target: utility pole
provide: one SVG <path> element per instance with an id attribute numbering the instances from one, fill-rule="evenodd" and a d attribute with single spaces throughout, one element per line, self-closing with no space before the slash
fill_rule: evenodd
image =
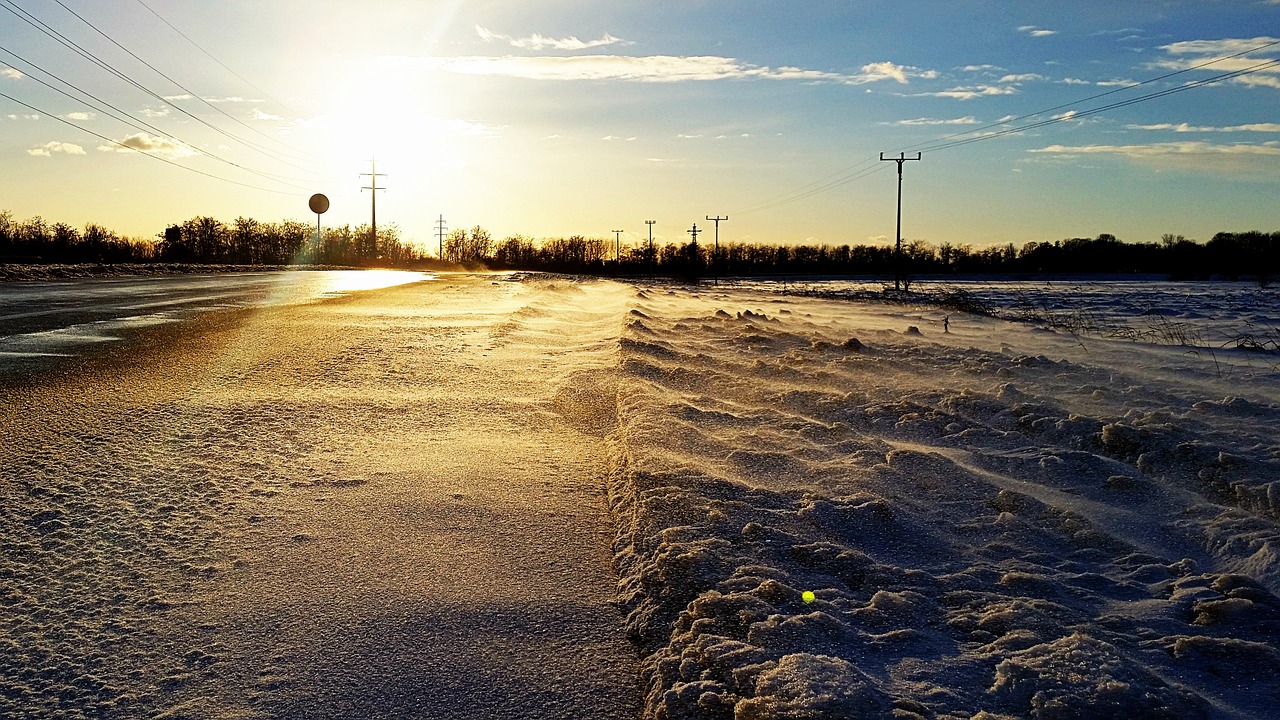
<path id="1" fill-rule="evenodd" d="M 692 241 L 690 249 L 693 251 L 688 259 L 690 272 L 696 283 L 697 280 L 697 267 L 700 257 L 698 253 L 697 242 L 697 238 L 698 234 L 706 231 L 700 231 L 694 222 L 691 230 L 687 231 L 692 237 Z"/>
<path id="2" fill-rule="evenodd" d="M 644 220 L 648 228 L 649 239 L 648 252 L 651 273 L 653 270 L 653 265 L 656 259 L 654 256 L 653 245 L 653 239 L 652 228 L 656 221 L 654 220 Z"/>
<path id="3" fill-rule="evenodd" d="M 625 231 L 623 230 L 614 230 L 611 232 L 615 232 L 615 263 L 618 264 L 620 263 L 620 233 Z"/>
<path id="4" fill-rule="evenodd" d="M 436 223 L 436 230 L 439 242 L 438 257 L 442 262 L 444 260 L 443 249 L 443 242 L 447 228 L 442 213 Z"/>
<path id="5" fill-rule="evenodd" d="M 881 151 L 880 156 L 880 161 L 893 161 L 897 163 L 898 182 L 897 197 L 897 224 L 895 252 L 895 291 L 900 291 L 902 280 L 901 243 L 901 217 L 902 177 L 903 163 L 907 161 L 921 161 L 921 153 L 918 152 L 914 158 L 907 158 L 904 153 L 900 153 L 900 158 L 886 158 Z"/>
<path id="6" fill-rule="evenodd" d="M 720 221 L 728 221 L 728 216 L 721 217 L 719 216 L 714 217 L 706 216 L 706 220 L 711 220 L 715 222 L 715 242 L 712 263 L 714 284 L 718 286 L 718 260 L 719 256 L 718 243 L 718 226 Z"/>
<path id="7" fill-rule="evenodd" d="M 367 176 L 371 177 L 371 186 L 365 186 L 360 189 L 371 191 L 372 209 L 371 217 L 372 223 L 372 233 L 370 255 L 376 255 L 377 251 L 376 193 L 380 190 L 385 191 L 385 188 L 378 188 L 376 178 L 379 176 L 385 176 L 385 174 L 376 173 L 376 160 L 371 158 L 371 173 L 361 173 L 361 176 Z"/>

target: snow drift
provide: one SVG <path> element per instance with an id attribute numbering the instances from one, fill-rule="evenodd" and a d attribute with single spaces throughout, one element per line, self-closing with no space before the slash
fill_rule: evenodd
<path id="1" fill-rule="evenodd" d="M 944 334 L 943 312 L 722 290 L 649 289 L 640 290 L 620 341 L 619 419 L 609 500 L 619 528 L 614 551 L 628 631 L 644 657 L 647 716 L 657 718 L 1034 717 L 1266 717 L 1280 701 L 1280 598 L 1280 447 L 1276 373 L 1209 361 L 1178 348 L 1079 338 L 991 318 L 953 315 Z"/>

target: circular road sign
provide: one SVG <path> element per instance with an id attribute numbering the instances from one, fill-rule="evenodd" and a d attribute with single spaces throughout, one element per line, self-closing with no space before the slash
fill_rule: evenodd
<path id="1" fill-rule="evenodd" d="M 309 200 L 309 206 L 312 212 L 319 214 L 325 213 L 329 208 L 330 204 L 328 198 L 323 194 L 318 193 L 311 196 Z"/>

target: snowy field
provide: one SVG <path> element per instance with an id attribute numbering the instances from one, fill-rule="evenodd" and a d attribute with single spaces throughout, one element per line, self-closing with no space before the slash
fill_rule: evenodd
<path id="1" fill-rule="evenodd" d="M 1074 335 L 1028 324 L 941 310 L 762 294 L 760 289 L 651 290 L 638 293 L 620 343 L 619 427 L 611 498 L 620 529 L 615 550 L 630 633 L 644 655 L 648 714 L 656 718 L 904 717 L 1128 718 L 1273 717 L 1280 700 L 1280 530 L 1280 380 L 1273 353 L 1220 348 L 1215 359 L 1183 347 Z M 1254 313 L 1270 322 L 1277 308 L 1234 303 L 1221 312 L 1218 292 L 1164 296 L 1150 291 L 1144 301 L 1199 319 Z M 1135 303 L 1129 288 L 1047 301 L 1092 304 L 1100 314 Z"/>
<path id="2" fill-rule="evenodd" d="M 437 279 L 297 305 L 212 312 L 82 347 L 112 357 L 13 382 L 0 393 L 0 527 L 6 543 L 0 562 L 0 715 L 18 717 L 319 718 L 374 717 L 629 718 L 637 701 L 643 718 L 1273 718 L 1280 703 L 1280 358 L 1273 349 L 1139 340 L 1014 319 L 1019 293 L 983 295 L 994 316 L 934 307 L 777 294 L 775 285 L 702 287 L 544 277 L 442 275 Z M 1277 317 L 1275 294 L 1241 285 L 1147 297 L 1094 285 L 1093 295 L 1042 292 L 1042 304 L 1107 315 L 1107 326 L 1165 317 L 1223 327 L 1242 318 L 1259 327 Z"/>

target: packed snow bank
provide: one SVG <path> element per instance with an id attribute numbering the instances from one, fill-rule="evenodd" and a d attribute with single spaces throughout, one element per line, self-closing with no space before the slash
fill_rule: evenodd
<path id="1" fill-rule="evenodd" d="M 1280 380 L 1271 373 L 1211 363 L 1178 349 L 1073 337 L 990 318 L 952 315 L 945 335 L 940 312 L 733 291 L 640 289 L 620 344 L 619 417 L 610 499 L 619 526 L 615 557 L 629 633 L 643 653 L 648 715 L 655 718 L 1034 717 L 1268 717 L 1280 700 L 1280 598 L 1280 437 Z"/>

